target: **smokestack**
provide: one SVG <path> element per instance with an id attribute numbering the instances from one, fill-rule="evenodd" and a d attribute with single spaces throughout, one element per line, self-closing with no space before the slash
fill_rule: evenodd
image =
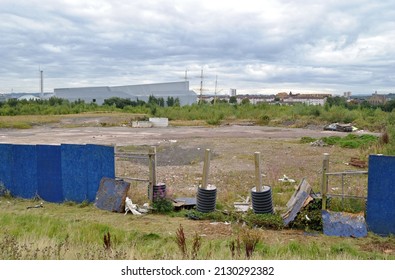
<path id="1" fill-rule="evenodd" d="M 44 87 L 43 78 L 43 70 L 40 70 L 40 98 L 43 98 L 44 94 L 44 92 L 43 85 Z"/>

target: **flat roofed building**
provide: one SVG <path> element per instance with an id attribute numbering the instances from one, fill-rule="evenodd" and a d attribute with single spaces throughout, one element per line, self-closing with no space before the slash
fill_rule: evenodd
<path id="1" fill-rule="evenodd" d="M 68 88 L 60 88 L 54 89 L 55 97 L 66 99 L 71 101 L 82 100 L 88 103 L 94 102 L 100 105 L 104 103 L 104 100 L 114 97 L 129 99 L 133 101 L 140 100 L 147 102 L 150 96 L 153 96 L 157 98 L 162 98 L 166 101 L 168 97 L 179 98 L 181 106 L 193 104 L 197 102 L 197 94 L 193 91 L 189 90 L 189 81 L 185 81 L 181 82 L 160 83 L 136 85 L 114 86 L 90 87 Z"/>

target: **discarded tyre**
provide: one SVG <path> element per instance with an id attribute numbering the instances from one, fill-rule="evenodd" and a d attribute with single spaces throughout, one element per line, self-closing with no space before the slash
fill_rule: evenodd
<path id="1" fill-rule="evenodd" d="M 206 189 L 205 189 L 198 187 L 197 198 L 196 205 L 197 211 L 204 213 L 208 213 L 214 211 L 216 207 L 216 198 L 217 190 L 215 186 L 211 186 Z"/>
<path id="2" fill-rule="evenodd" d="M 255 187 L 251 189 L 252 207 L 255 214 L 272 214 L 274 213 L 273 209 L 271 188 L 268 186 L 263 186 L 261 192 L 257 192 Z"/>

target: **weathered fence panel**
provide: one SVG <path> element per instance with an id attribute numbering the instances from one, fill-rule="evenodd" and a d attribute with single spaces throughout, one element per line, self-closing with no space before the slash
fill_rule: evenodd
<path id="1" fill-rule="evenodd" d="M 24 198 L 31 198 L 35 197 L 38 192 L 37 167 L 37 161 L 36 146 L 32 145 L 12 145 L 12 166 L 11 170 L 12 186 L 13 187 L 12 194 L 19 197 Z"/>
<path id="2" fill-rule="evenodd" d="M 366 219 L 368 227 L 368 230 L 381 235 L 386 235 L 395 234 L 395 203 L 395 156 L 370 155 L 369 160 L 368 191 L 367 208 Z"/>
<path id="3" fill-rule="evenodd" d="M 50 202 L 62 202 L 66 200 L 78 202 L 86 201 L 93 202 L 100 184 L 100 180 L 104 177 L 115 178 L 115 170 L 114 147 L 110 146 L 66 144 L 56 145 L 22 145 L 0 144 L 0 180 L 13 196 L 29 199 L 38 195 L 43 199 Z"/>
<path id="4" fill-rule="evenodd" d="M 64 200 L 62 186 L 62 181 L 61 154 L 61 145 L 37 145 L 37 158 L 38 174 L 37 178 L 38 184 L 38 194 L 43 200 L 48 201 L 59 203 Z"/>

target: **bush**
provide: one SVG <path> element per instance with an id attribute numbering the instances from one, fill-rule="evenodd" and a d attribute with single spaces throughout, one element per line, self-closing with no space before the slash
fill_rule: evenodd
<path id="1" fill-rule="evenodd" d="M 283 220 L 281 216 L 277 214 L 255 214 L 251 212 L 250 214 L 249 212 L 245 218 L 245 223 L 251 227 L 257 227 L 261 228 L 268 229 L 280 230 L 284 228 L 284 224 Z"/>
<path id="2" fill-rule="evenodd" d="M 170 199 L 166 198 L 159 198 L 153 201 L 153 208 L 155 212 L 160 213 L 168 213 L 172 212 L 174 208 L 173 203 Z"/>

